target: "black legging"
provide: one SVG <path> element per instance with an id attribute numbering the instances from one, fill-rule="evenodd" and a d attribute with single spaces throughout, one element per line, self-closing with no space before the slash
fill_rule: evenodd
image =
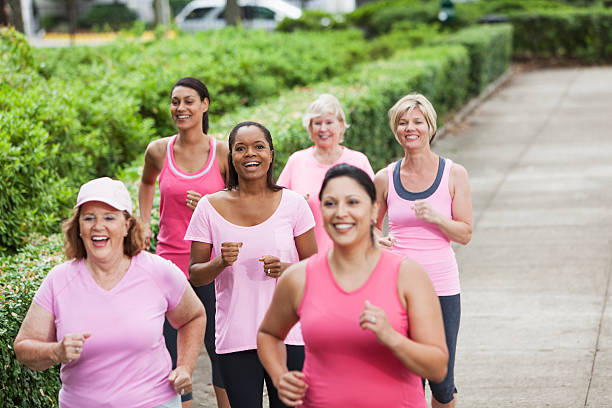
<path id="1" fill-rule="evenodd" d="M 268 393 L 270 408 L 282 408 L 286 407 L 279 399 L 276 389 L 273 384 L 272 380 L 264 369 L 257 355 L 257 350 L 244 351 L 224 354 L 218 354 L 219 365 L 225 386 L 232 408 L 262 408 L 263 384 L 265 382 Z M 304 359 L 304 346 L 287 346 L 287 365 L 289 370 L 302 370 Z"/>

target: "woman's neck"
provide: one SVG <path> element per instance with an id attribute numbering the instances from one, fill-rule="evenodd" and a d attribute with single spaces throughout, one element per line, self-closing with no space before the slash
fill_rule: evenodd
<path id="1" fill-rule="evenodd" d="M 175 143 L 182 145 L 192 145 L 202 143 L 203 139 L 204 140 L 208 141 L 209 136 L 204 133 L 201 127 L 195 127 L 190 129 L 184 130 L 179 130 L 177 139 Z"/>
<path id="2" fill-rule="evenodd" d="M 107 277 L 123 273 L 127 270 L 131 262 L 131 258 L 122 253 L 120 255 L 116 256 L 111 259 L 105 260 L 94 260 L 90 258 L 86 258 L 85 261 L 86 264 L 94 276 Z"/>
<path id="3" fill-rule="evenodd" d="M 417 151 L 405 151 L 404 159 L 403 159 L 401 164 L 402 168 L 408 168 L 417 173 L 420 170 L 428 168 L 432 165 L 437 166 L 438 156 L 432 152 L 428 149 L 424 149 Z"/>
<path id="4" fill-rule="evenodd" d="M 342 154 L 342 147 L 337 144 L 330 147 L 323 148 L 315 145 L 313 154 L 316 160 L 320 163 L 324 165 L 330 165 L 334 163 L 339 159 Z"/>
<path id="5" fill-rule="evenodd" d="M 267 178 L 264 179 L 250 180 L 239 179 L 237 191 L 240 196 L 265 196 L 274 191 L 269 189 L 267 183 Z"/>
<path id="6" fill-rule="evenodd" d="M 346 273 L 352 273 L 356 270 L 359 270 L 376 262 L 380 253 L 381 249 L 368 238 L 368 239 L 354 245 L 346 246 L 340 246 L 335 243 L 330 255 L 330 263 L 336 267 L 334 271 L 340 275 Z"/>

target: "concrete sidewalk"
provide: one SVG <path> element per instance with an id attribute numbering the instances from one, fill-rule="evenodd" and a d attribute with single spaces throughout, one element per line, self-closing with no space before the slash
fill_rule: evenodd
<path id="1" fill-rule="evenodd" d="M 435 142 L 434 151 L 465 166 L 470 174 L 474 211 L 473 239 L 467 247 L 456 247 L 462 285 L 462 325 L 460 329 L 456 368 L 456 383 L 459 390 L 458 407 L 612 407 L 612 311 L 608 305 L 612 256 L 612 67 L 541 70 L 519 74 L 469 115 L 460 130 Z M 214 407 L 208 361 L 204 353 L 194 374 L 195 407 Z"/>

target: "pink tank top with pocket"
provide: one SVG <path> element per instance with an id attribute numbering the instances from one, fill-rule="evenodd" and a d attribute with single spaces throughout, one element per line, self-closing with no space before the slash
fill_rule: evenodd
<path id="1" fill-rule="evenodd" d="M 389 226 L 389 232 L 396 240 L 393 250 L 421 264 L 430 277 L 438 296 L 448 296 L 460 293 L 458 268 L 454 252 L 451 246 L 451 241 L 437 226 L 417 218 L 412 207 L 415 200 L 425 200 L 438 212 L 452 220 L 452 199 L 449 189 L 449 177 L 452 160 L 440 157 L 436 178 L 433 184 L 427 190 L 416 193 L 406 190 L 401 183 L 399 170 L 402 160 L 390 164 L 387 169 L 388 175 L 388 192 L 387 199 Z"/>
<path id="2" fill-rule="evenodd" d="M 156 254 L 175 263 L 188 278 L 188 267 L 191 241 L 184 241 L 185 233 L 193 214 L 192 210 L 186 206 L 186 196 L 188 190 L 196 191 L 204 196 L 221 190 L 226 187 L 219 169 L 216 152 L 216 141 L 214 137 L 210 137 L 210 147 L 208 160 L 202 168 L 193 173 L 187 173 L 180 169 L 175 161 L 173 147 L 177 136 L 175 135 L 169 141 L 167 145 L 167 154 L 159 178 L 160 200 L 160 217 L 158 239 Z"/>

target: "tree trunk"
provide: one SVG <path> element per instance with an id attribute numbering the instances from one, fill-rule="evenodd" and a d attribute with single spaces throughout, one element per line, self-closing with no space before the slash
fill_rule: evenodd
<path id="1" fill-rule="evenodd" d="M 154 0 L 154 4 L 155 24 L 158 25 L 166 25 L 170 24 L 170 6 L 168 0 Z"/>
<path id="2" fill-rule="evenodd" d="M 0 0 L 0 25 L 7 26 L 8 26 L 10 22 L 7 7 L 8 9 L 8 3 L 4 0 Z"/>
<path id="3" fill-rule="evenodd" d="M 67 0 L 66 3 L 67 12 L 69 20 L 69 31 L 71 40 L 71 44 L 74 45 L 75 43 L 75 37 L 77 25 L 78 13 L 78 0 Z"/>
<path id="4" fill-rule="evenodd" d="M 12 22 L 16 30 L 22 33 L 24 33 L 23 17 L 22 13 L 21 4 L 21 0 L 9 0 L 9 4 L 10 8 Z"/>
<path id="5" fill-rule="evenodd" d="M 241 11 L 239 6 L 237 0 L 227 0 L 226 3 L 225 15 L 225 19 L 228 25 L 236 26 L 241 18 Z"/>

